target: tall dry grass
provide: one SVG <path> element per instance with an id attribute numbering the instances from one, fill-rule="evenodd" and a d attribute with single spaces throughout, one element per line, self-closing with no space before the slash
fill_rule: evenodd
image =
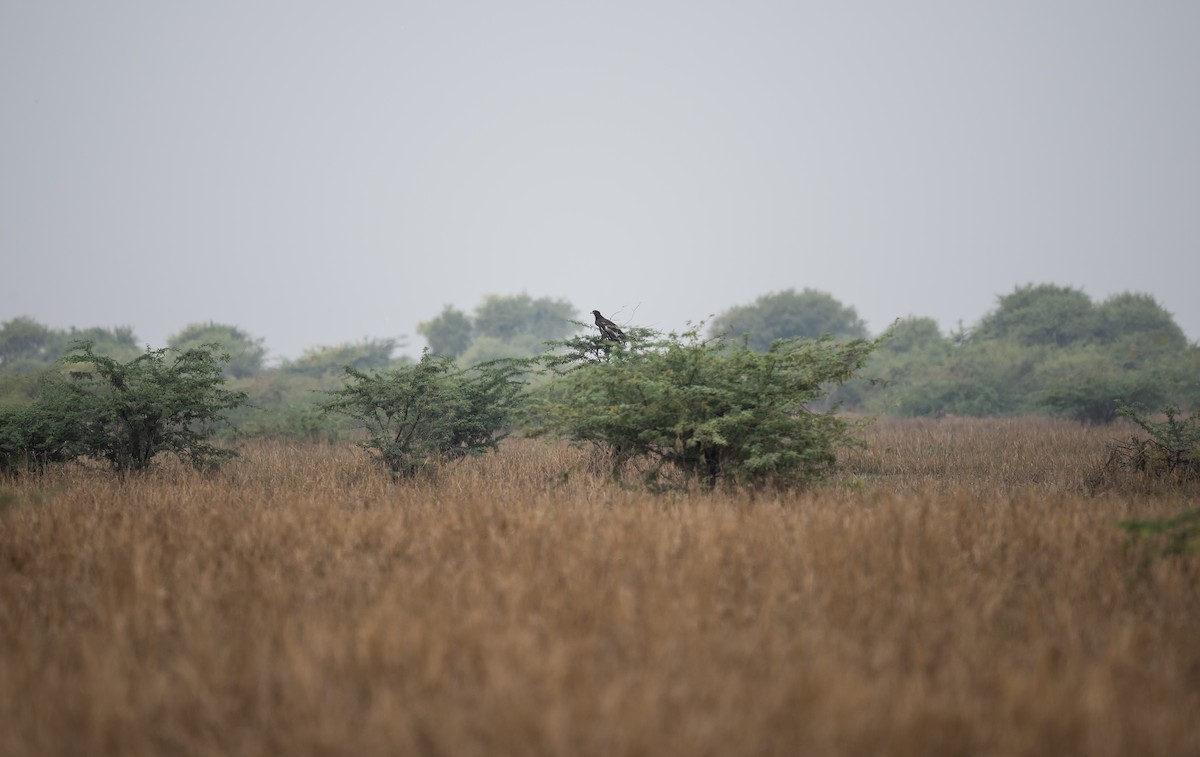
<path id="1" fill-rule="evenodd" d="M 518 441 L 498 455 L 452 467 L 438 481 L 394 486 L 355 449 L 259 443 L 225 472 L 207 476 L 170 466 L 125 482 L 80 467 L 0 485 L 0 752 L 6 755 L 525 754 L 1071 754 L 1200 754 L 1200 593 L 1196 558 L 1157 561 L 1142 572 L 1115 525 L 1121 518 L 1171 513 L 1195 498 L 1194 492 L 1095 493 L 1083 483 L 1112 433 L 1044 421 L 884 421 L 864 433 L 865 448 L 847 453 L 847 470 L 817 490 L 791 495 L 646 495 L 594 476 L 584 452 Z"/>

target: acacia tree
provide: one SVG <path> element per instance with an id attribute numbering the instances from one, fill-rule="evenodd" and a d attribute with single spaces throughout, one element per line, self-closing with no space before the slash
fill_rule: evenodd
<path id="1" fill-rule="evenodd" d="M 449 356 L 433 356 L 426 351 L 418 363 L 368 374 L 346 366 L 347 385 L 330 393 L 330 399 L 323 404 L 325 411 L 346 414 L 366 430 L 369 438 L 359 443 L 386 466 L 394 479 L 411 478 L 420 472 L 434 469 L 439 462 L 493 451 L 507 432 L 508 420 L 521 392 L 520 374 L 526 366 L 518 361 L 497 361 L 462 371 Z"/>
<path id="2" fill-rule="evenodd" d="M 27 471 L 40 473 L 51 463 L 67 462 L 75 457 L 75 449 L 79 441 L 78 428 L 62 416 L 46 411 L 45 407 L 35 404 L 17 406 L 0 406 L 0 473 L 14 475 Z"/>
<path id="3" fill-rule="evenodd" d="M 819 412 L 810 408 L 831 386 L 849 379 L 879 342 L 860 339 L 839 343 L 828 337 L 817 340 L 778 340 L 762 353 L 743 340 L 703 339 L 695 329 L 680 335 L 630 329 L 621 343 L 584 336 L 562 343 L 562 350 L 543 361 L 563 372 L 544 390 L 542 401 L 533 413 L 535 432 L 561 435 L 577 442 L 591 442 L 611 455 L 614 477 L 631 465 L 640 471 L 646 484 L 655 487 L 680 479 L 715 488 L 716 484 L 790 487 L 811 481 L 835 466 L 835 449 L 848 441 L 849 425 L 832 412 Z"/>
<path id="4" fill-rule="evenodd" d="M 32 418 L 52 429 L 71 429 L 64 448 L 53 447 L 63 458 L 90 457 L 106 460 L 120 473 L 144 471 L 160 453 L 172 453 L 198 468 L 211 467 L 237 455 L 233 450 L 216 446 L 209 442 L 215 424 L 224 420 L 225 413 L 245 403 L 245 393 L 225 390 L 222 368 L 228 357 L 214 343 L 180 351 L 168 348 L 148 351 L 124 364 L 110 357 L 96 354 L 91 343 L 83 340 L 61 362 L 72 370 L 49 379 L 39 396 Z"/>

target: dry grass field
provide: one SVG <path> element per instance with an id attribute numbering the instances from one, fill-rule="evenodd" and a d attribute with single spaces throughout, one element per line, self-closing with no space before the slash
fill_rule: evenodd
<path id="1" fill-rule="evenodd" d="M 1170 514 L 1197 500 L 1197 492 L 1147 486 L 1098 493 L 1084 485 L 1116 431 L 1038 420 L 882 421 L 864 432 L 865 447 L 846 452 L 846 470 L 813 491 L 786 495 L 646 494 L 596 477 L 583 451 L 528 441 L 511 441 L 498 455 L 453 466 L 436 482 L 394 486 L 355 448 L 256 443 L 226 470 L 206 476 L 170 465 L 125 482 L 81 466 L 0 485 L 0 755 L 530 755 L 997 754 L 1200 755 L 1200 556 L 1157 560 L 1143 570 L 1116 523 L 1123 518 Z"/>

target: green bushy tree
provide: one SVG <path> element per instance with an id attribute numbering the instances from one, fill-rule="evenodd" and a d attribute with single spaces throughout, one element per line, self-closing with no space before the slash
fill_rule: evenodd
<path id="1" fill-rule="evenodd" d="M 892 412 L 902 416 L 929 416 L 956 415 L 977 417 L 1010 415 L 1028 411 L 1028 385 L 1041 358 L 1042 349 L 1025 347 L 1009 342 L 991 341 L 950 348 L 943 352 L 918 353 L 892 363 L 891 370 L 881 373 L 887 383 L 875 398 L 874 410 Z"/>
<path id="2" fill-rule="evenodd" d="M 1171 314 L 1150 294 L 1125 292 L 1110 297 L 1096 307 L 1096 325 L 1098 338 L 1104 342 L 1135 341 L 1140 345 L 1177 350 L 1186 348 L 1188 344 L 1186 336 Z"/>
<path id="3" fill-rule="evenodd" d="M 1188 343 L 1170 315 L 1149 295 L 1126 293 L 1113 296 L 1097 307 L 1085 293 L 1067 287 L 1047 284 L 1015 288 L 963 338 L 940 339 L 935 324 L 927 319 L 911 319 L 895 323 L 881 349 L 873 355 L 864 373 L 882 380 L 876 386 L 854 383 L 838 395 L 867 411 L 915 415 L 951 414 L 981 416 L 1045 413 L 1093 424 L 1111 422 L 1116 416 L 1117 400 L 1146 407 L 1169 401 L 1187 405 L 1200 399 L 1200 350 Z"/>
<path id="4" fill-rule="evenodd" d="M 71 328 L 57 336 L 54 352 L 54 359 L 58 360 L 71 352 L 76 344 L 82 342 L 91 342 L 95 354 L 102 355 L 124 362 L 133 359 L 143 352 L 131 327 L 119 326 L 114 328 L 92 327 L 83 329 Z"/>
<path id="5" fill-rule="evenodd" d="M 1100 345 L 1094 344 L 1067 350 L 1056 350 L 1047 355 L 1037 367 L 1034 379 L 1029 384 L 1033 409 L 1091 425 L 1106 425 L 1115 420 L 1122 405 L 1144 408 L 1158 406 L 1166 399 L 1166 389 L 1162 379 L 1155 371 L 1120 363 L 1109 350 Z"/>
<path id="6" fill-rule="evenodd" d="M 798 293 L 791 289 L 758 297 L 753 304 L 733 307 L 716 317 L 712 322 L 710 333 L 715 336 L 724 335 L 734 338 L 747 337 L 751 348 L 765 352 L 776 340 L 799 338 L 815 339 L 828 335 L 837 338 L 850 339 L 866 337 L 866 326 L 853 307 L 844 305 L 829 294 L 809 288 Z"/>
<path id="7" fill-rule="evenodd" d="M 997 308 L 985 315 L 972 333 L 972 340 L 1008 339 L 1027 346 L 1061 346 L 1089 340 L 1096 336 L 1098 324 L 1094 304 L 1087 294 L 1073 288 L 1049 284 L 1034 285 L 1030 284 L 1000 297 Z"/>
<path id="8" fill-rule="evenodd" d="M 426 338 L 428 348 L 433 355 L 455 357 L 461 365 L 468 366 L 498 358 L 520 358 L 531 357 L 543 351 L 547 342 L 564 338 L 576 330 L 575 307 L 565 300 L 546 298 L 533 298 L 524 293 L 516 296 L 489 295 L 475 308 L 472 317 L 447 305 L 439 316 L 418 325 L 418 332 Z"/>
<path id="9" fill-rule="evenodd" d="M 244 438 L 288 439 L 319 442 L 332 442 L 345 438 L 350 430 L 349 420 L 325 413 L 321 407 L 326 392 L 341 386 L 344 367 L 339 367 L 337 372 L 314 374 L 292 371 L 281 367 L 268 369 L 254 378 L 234 381 L 237 389 L 245 392 L 247 400 L 243 406 L 228 413 L 222 436 Z"/>
<path id="10" fill-rule="evenodd" d="M 98 327 L 79 329 L 73 327 L 65 331 L 50 328 L 28 317 L 18 317 L 0 325 L 0 370 L 9 375 L 37 373 L 50 367 L 58 360 L 70 352 L 73 344 L 80 341 L 92 342 L 94 353 L 108 356 L 118 360 L 129 360 L 138 355 L 141 350 L 131 328 L 123 326 L 110 329 Z"/>
<path id="11" fill-rule="evenodd" d="M 878 351 L 873 357 L 917 352 L 947 354 L 951 345 L 950 341 L 943 336 L 936 320 L 926 317 L 910 317 L 896 320 L 888 329 Z"/>
<path id="12" fill-rule="evenodd" d="M 285 363 L 283 367 L 284 371 L 312 376 L 320 376 L 332 373 L 340 374 L 347 365 L 360 371 L 375 370 L 385 368 L 393 362 L 393 355 L 399 344 L 398 339 L 384 338 L 382 339 L 366 339 L 357 343 L 345 343 L 334 346 L 321 346 L 309 348 L 296 360 Z"/>
<path id="13" fill-rule="evenodd" d="M 183 351 L 209 344 L 216 344 L 228 357 L 224 370 L 226 375 L 236 378 L 244 378 L 258 374 L 262 369 L 266 353 L 262 340 L 254 338 L 236 326 L 209 322 L 191 324 L 167 339 L 167 346 L 174 350 Z"/>
<path id="14" fill-rule="evenodd" d="M 14 365 L 33 362 L 42 363 L 48 348 L 52 342 L 55 333 L 50 328 L 28 317 L 17 317 L 0 325 L 0 365 L 8 371 L 12 371 Z"/>
<path id="15" fill-rule="evenodd" d="M 571 321 L 575 316 L 575 309 L 568 301 L 545 298 L 533 298 L 526 294 L 512 296 L 489 295 L 475 310 L 473 322 L 475 335 L 493 337 L 505 341 L 512 341 L 523 336 L 531 337 L 539 342 L 560 339 L 571 333 L 574 328 Z"/>
<path id="16" fill-rule="evenodd" d="M 430 352 L 435 355 L 456 358 L 465 352 L 471 344 L 473 327 L 471 319 L 462 311 L 447 305 L 439 315 L 429 321 L 421 322 L 417 327 L 417 332 L 425 338 Z"/>
<path id="17" fill-rule="evenodd" d="M 345 385 L 331 394 L 323 406 L 326 411 L 346 415 L 367 431 L 368 438 L 360 444 L 386 466 L 396 480 L 434 469 L 438 463 L 494 450 L 508 431 L 510 416 L 516 406 L 522 386 L 517 376 L 527 367 L 516 361 L 497 361 L 463 371 L 447 356 L 436 357 L 426 351 L 418 363 L 368 374 L 347 366 Z"/>
<path id="18" fill-rule="evenodd" d="M 91 344 L 83 341 L 62 361 L 69 373 L 52 375 L 42 389 L 35 407 L 41 418 L 55 428 L 70 428 L 69 457 L 85 456 L 105 460 L 120 473 L 144 471 L 160 453 L 171 453 L 199 468 L 211 467 L 237 454 L 210 442 L 214 424 L 222 421 L 226 412 L 243 404 L 246 395 L 224 389 L 223 363 L 226 358 L 217 345 L 204 345 L 181 351 L 169 349 L 150 350 L 126 363 L 95 353 Z"/>
<path id="19" fill-rule="evenodd" d="M 604 341 L 588 334 L 568 341 L 546 362 L 563 373 L 545 387 L 545 399 L 534 411 L 535 432 L 561 435 L 577 442 L 591 442 L 611 455 L 615 476 L 629 463 L 640 469 L 647 485 L 658 486 L 676 476 L 705 485 L 796 486 L 816 478 L 835 465 L 835 448 L 847 440 L 847 423 L 833 414 L 814 411 L 809 404 L 822 398 L 831 385 L 848 380 L 878 343 L 860 339 L 842 343 L 831 340 L 778 340 L 763 353 L 742 340 L 702 339 L 696 329 L 680 335 L 630 329 L 624 342 Z"/>
<path id="20" fill-rule="evenodd" d="M 0 406 L 0 473 L 13 475 L 25 472 L 42 472 L 48 464 L 64 462 L 74 459 L 80 439 L 79 428 L 67 417 L 55 412 L 43 405 L 32 404 L 19 406 Z"/>

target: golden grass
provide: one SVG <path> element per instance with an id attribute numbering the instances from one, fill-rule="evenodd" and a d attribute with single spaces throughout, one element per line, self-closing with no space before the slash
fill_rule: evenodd
<path id="1" fill-rule="evenodd" d="M 1200 573 L 1196 557 L 1159 561 L 1142 573 L 1115 524 L 1124 517 L 1169 514 L 1195 499 L 1195 491 L 1092 494 L 1082 483 L 1115 432 L 1042 421 L 883 421 L 864 433 L 865 448 L 847 453 L 847 470 L 814 491 L 789 495 L 688 494 L 654 496 L 615 486 L 589 472 L 586 454 L 560 446 L 513 441 L 498 455 L 453 466 L 437 481 L 395 487 L 354 448 L 261 444 L 245 448 L 241 462 L 210 477 L 172 466 L 123 482 L 81 467 L 0 485 L 0 755 L 530 754 L 595 755 L 738 754 L 1199 754 L 1200 745 Z"/>

